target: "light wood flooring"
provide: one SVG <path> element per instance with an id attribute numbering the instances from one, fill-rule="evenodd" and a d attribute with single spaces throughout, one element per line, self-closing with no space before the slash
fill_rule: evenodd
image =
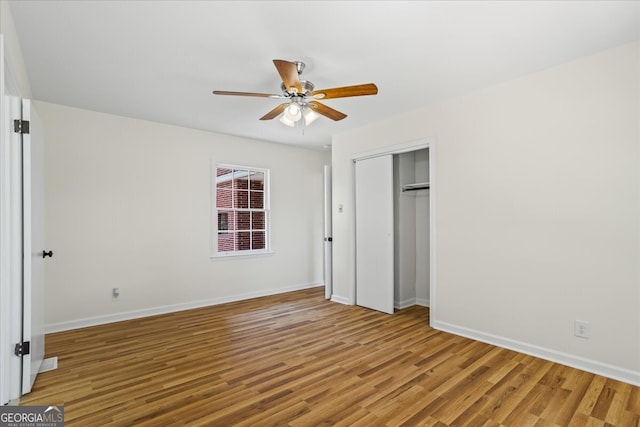
<path id="1" fill-rule="evenodd" d="M 412 307 L 390 315 L 325 301 L 322 287 L 290 293 L 47 335 L 47 357 L 58 356 L 58 369 L 38 375 L 33 391 L 20 402 L 25 405 L 65 405 L 65 426 L 350 426 L 640 426 L 640 388 L 519 353 L 430 329 L 428 308 Z"/>

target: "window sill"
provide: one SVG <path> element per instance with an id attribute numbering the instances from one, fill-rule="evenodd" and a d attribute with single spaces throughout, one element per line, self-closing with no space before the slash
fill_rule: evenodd
<path id="1" fill-rule="evenodd" d="M 263 252 L 256 252 L 244 254 L 240 254 L 218 255 L 218 254 L 210 256 L 211 261 L 216 261 L 227 260 L 238 259 L 257 258 L 275 255 L 275 251 L 265 251 Z"/>

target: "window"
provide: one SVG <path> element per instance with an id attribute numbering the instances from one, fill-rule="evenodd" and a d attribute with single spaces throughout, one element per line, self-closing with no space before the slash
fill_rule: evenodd
<path id="1" fill-rule="evenodd" d="M 214 256 L 220 256 L 243 255 L 269 252 L 269 208 L 268 170 L 263 169 L 225 165 L 215 165 L 215 206 L 214 219 L 216 240 L 214 244 L 215 250 Z"/>
<path id="2" fill-rule="evenodd" d="M 218 215 L 218 231 L 220 232 L 229 230 L 228 229 L 228 213 L 226 212 L 219 212 Z"/>

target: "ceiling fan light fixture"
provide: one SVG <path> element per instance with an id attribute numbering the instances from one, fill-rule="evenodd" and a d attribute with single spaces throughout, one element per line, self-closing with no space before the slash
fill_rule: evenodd
<path id="1" fill-rule="evenodd" d="M 284 113 L 284 117 L 286 117 L 289 121 L 293 122 L 297 122 L 302 116 L 301 106 L 296 103 L 292 103 L 285 109 Z"/>
<path id="2" fill-rule="evenodd" d="M 287 126 L 291 127 L 295 127 L 296 122 L 291 120 L 285 115 L 284 115 L 278 120 L 282 123 Z"/>
<path id="3" fill-rule="evenodd" d="M 305 107 L 303 113 L 304 119 L 307 126 L 314 122 L 320 115 L 308 107 Z"/>

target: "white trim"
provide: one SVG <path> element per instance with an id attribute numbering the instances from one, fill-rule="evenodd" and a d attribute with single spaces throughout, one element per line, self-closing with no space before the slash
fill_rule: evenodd
<path id="1" fill-rule="evenodd" d="M 56 370 L 58 367 L 58 360 L 57 356 L 52 356 L 54 357 L 50 357 L 43 360 L 41 365 L 40 366 L 39 373 L 47 372 L 49 371 Z"/>
<path id="2" fill-rule="evenodd" d="M 430 299 L 426 298 L 416 298 L 415 305 L 417 305 L 425 307 L 429 307 L 431 306 Z"/>
<path id="3" fill-rule="evenodd" d="M 349 298 L 342 297 L 334 294 L 333 296 L 332 294 L 330 301 L 346 305 L 354 305 L 354 304 L 350 302 Z"/>
<path id="4" fill-rule="evenodd" d="M 429 297 L 425 304 L 430 307 L 430 322 L 437 318 L 436 289 L 436 271 L 437 267 L 436 260 L 436 219 L 436 214 L 437 186 L 435 185 L 436 179 L 436 145 L 435 140 L 430 140 L 429 147 L 429 179 L 430 183 L 429 196 L 429 235 L 430 239 L 429 246 Z"/>
<path id="5" fill-rule="evenodd" d="M 393 145 L 357 153 L 350 156 L 352 161 L 358 161 L 390 154 L 398 154 L 415 151 L 430 147 L 430 144 L 434 142 L 434 138 L 426 138 Z"/>
<path id="6" fill-rule="evenodd" d="M 2 400 L 19 398 L 22 393 L 22 359 L 13 357 L 13 345 L 22 340 L 23 307 L 22 300 L 23 287 L 22 264 L 23 253 L 22 216 L 22 136 L 13 132 L 12 125 L 14 119 L 22 118 L 22 97 L 10 95 L 4 90 L 2 98 L 4 111 L 2 119 L 2 152 L 6 157 L 2 168 L 3 190 L 9 190 L 2 195 L 9 197 L 3 200 L 3 212 L 5 223 L 9 228 L 6 233 L 2 233 L 3 239 L 3 244 L 9 244 L 3 257 L 5 274 L 4 293 L 7 298 L 2 307 L 3 317 L 8 315 L 7 326 L 1 330 L 9 335 L 3 337 L 4 346 L 9 345 L 8 358 L 3 359 L 4 368 L 2 373 L 5 379 L 3 389 L 10 394 L 4 396 Z M 5 78 L 9 77 L 10 71 L 5 61 Z"/>
<path id="7" fill-rule="evenodd" d="M 10 348 L 10 302 L 10 252 L 11 247 L 10 232 L 10 177 L 10 157 L 9 142 L 5 135 L 5 131 L 7 119 L 5 97 L 4 35 L 0 34 L 0 377 L 4 378 L 0 385 L 0 405 L 6 405 L 11 398 L 10 393 L 9 381 L 4 379 L 9 377 L 11 371 L 9 362 Z"/>
<path id="8" fill-rule="evenodd" d="M 429 299 L 419 298 L 415 297 L 417 298 L 411 298 L 407 300 L 403 301 L 398 301 L 394 302 L 394 308 L 397 309 L 402 309 L 410 307 L 416 305 L 424 307 L 428 307 L 430 306 Z"/>
<path id="9" fill-rule="evenodd" d="M 248 253 L 238 253 L 234 252 L 228 255 L 211 255 L 210 257 L 211 261 L 217 261 L 233 259 L 244 258 L 256 258 L 275 255 L 276 252 L 272 251 L 244 251 Z"/>
<path id="10" fill-rule="evenodd" d="M 448 323 L 431 319 L 431 326 L 432 328 L 486 343 L 533 356 L 578 369 L 617 380 L 637 386 L 640 386 L 640 372 L 633 371 L 592 360 L 557 351 L 511 339 Z"/>
<path id="11" fill-rule="evenodd" d="M 402 301 L 394 301 L 394 309 L 398 309 L 399 310 L 410 307 L 414 305 L 416 305 L 416 298 L 412 298 Z"/>
<path id="12" fill-rule="evenodd" d="M 234 295 L 185 303 L 143 309 L 100 316 L 98 316 L 46 325 L 46 333 L 51 333 L 64 331 L 134 319 L 175 312 L 205 307 L 254 298 L 273 295 L 316 287 L 325 286 L 322 281 L 308 283 L 279 288 Z"/>
<path id="13" fill-rule="evenodd" d="M 332 170 L 330 165 L 324 165 L 323 168 L 323 276 L 325 283 L 325 298 L 330 299 L 333 292 L 333 282 L 332 259 L 333 246 L 332 239 L 333 234 L 332 227 Z"/>

